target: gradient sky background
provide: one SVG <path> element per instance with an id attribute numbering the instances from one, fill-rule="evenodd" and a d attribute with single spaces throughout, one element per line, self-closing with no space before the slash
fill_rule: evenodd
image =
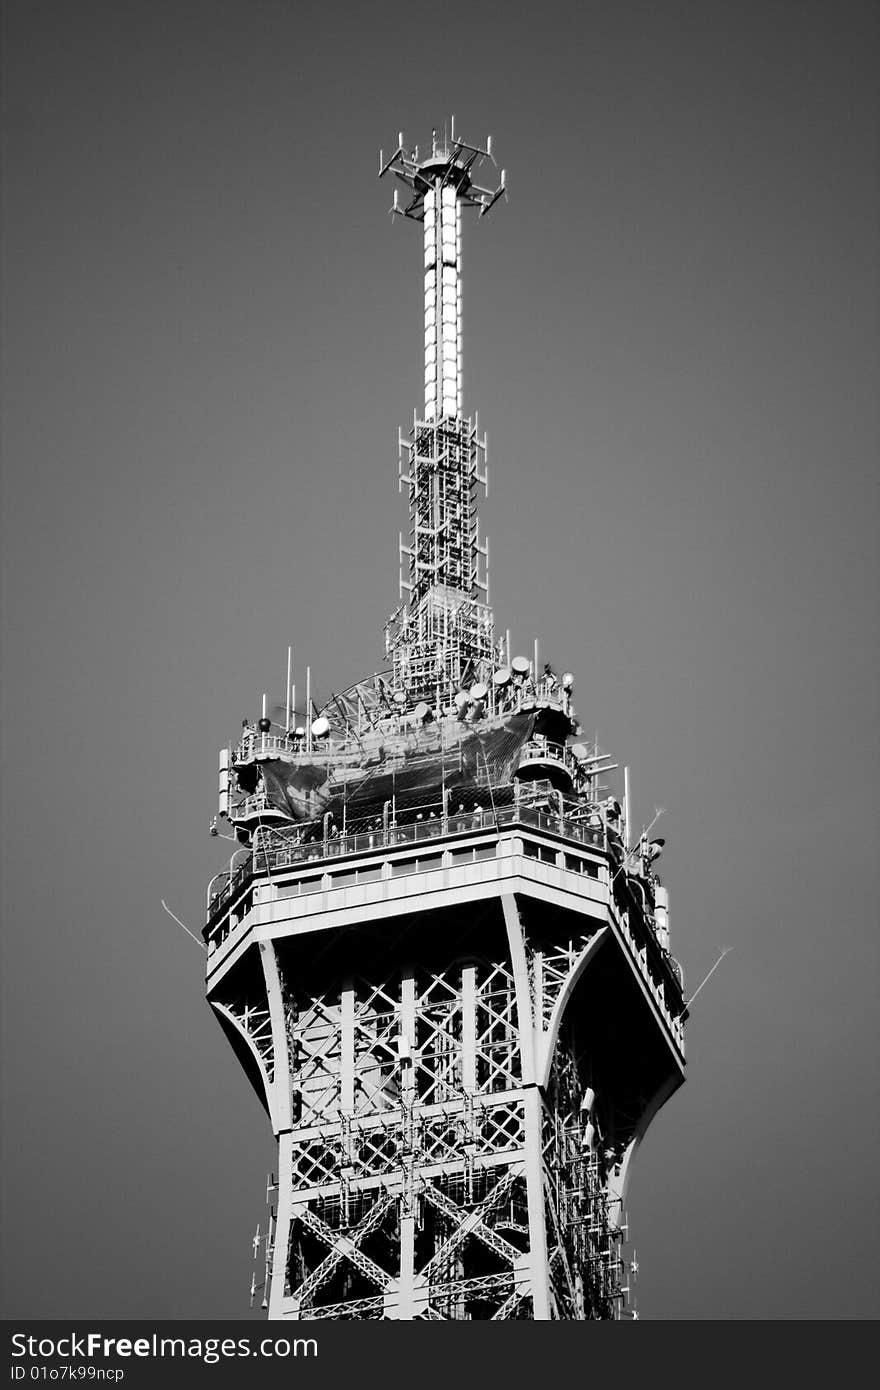
<path id="1" fill-rule="evenodd" d="M 493 136 L 511 201 L 464 230 L 465 399 L 489 431 L 493 605 L 514 642 L 576 672 L 580 716 L 631 770 L 637 818 L 662 805 L 674 949 L 694 990 L 725 944 L 734 948 L 697 1000 L 688 1032 L 689 1080 L 655 1120 L 635 1165 L 629 1207 L 640 1315 L 650 1318 L 862 1318 L 878 1314 L 877 857 L 878 572 L 877 7 L 866 3 L 479 3 L 347 5 L 286 0 L 13 0 L 5 6 L 3 561 L 3 1306 L 7 1318 L 247 1318 L 251 1242 L 274 1153 L 265 1117 L 203 1000 L 203 956 L 160 908 L 161 898 L 198 931 L 207 883 L 229 846 L 209 838 L 219 748 L 283 681 L 288 641 L 302 682 L 309 661 L 319 698 L 382 666 L 381 625 L 396 601 L 396 542 L 407 512 L 396 486 L 396 437 L 422 399 L 420 231 L 386 217 L 392 189 L 374 177 L 399 128 L 421 145 L 452 110 L 466 138 Z"/>

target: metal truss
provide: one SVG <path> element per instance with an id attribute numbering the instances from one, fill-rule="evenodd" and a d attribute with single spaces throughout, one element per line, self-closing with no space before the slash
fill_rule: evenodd
<path id="1" fill-rule="evenodd" d="M 471 597 L 487 592 L 488 578 L 481 575 L 480 560 L 487 561 L 487 546 L 480 542 L 475 496 L 477 484 L 487 490 L 486 456 L 487 444 L 471 421 L 459 418 L 425 422 L 415 420 L 410 441 L 400 440 L 400 483 L 408 485 L 411 521 L 411 545 L 400 547 L 401 558 L 409 558 L 410 582 L 401 579 L 401 589 L 408 590 L 413 608 L 434 588 L 447 588 Z M 433 634 L 438 643 L 445 634 L 440 630 Z"/>
<path id="2" fill-rule="evenodd" d="M 555 941 L 533 937 L 527 943 L 530 965 L 530 976 L 535 1014 L 545 1029 L 549 1026 L 556 1005 L 576 969 L 599 929 L 598 925 L 589 928 L 572 930 L 569 935 Z"/>
<path id="3" fill-rule="evenodd" d="M 274 1055 L 271 1012 L 265 999 L 256 1004 L 241 998 L 236 998 L 229 1002 L 216 1004 L 224 1016 L 235 1027 L 245 1040 L 261 1066 L 268 1083 L 274 1081 Z"/>
<path id="4" fill-rule="evenodd" d="M 489 604 L 488 543 L 481 543 L 475 501 L 477 485 L 487 488 L 486 440 L 463 414 L 462 349 L 461 214 L 468 207 L 487 213 L 504 191 L 504 177 L 495 191 L 476 184 L 475 174 L 492 153 L 455 137 L 451 129 L 440 144 L 434 134 L 430 156 L 420 162 L 417 150 L 406 152 L 402 143 L 388 161 L 380 160 L 380 176 L 393 173 L 413 194 L 406 207 L 399 207 L 396 192 L 393 211 L 424 223 L 425 349 L 425 418 L 414 418 L 410 440 L 400 439 L 400 484 L 409 486 L 410 544 L 399 543 L 401 560 L 408 559 L 409 579 L 400 578 L 400 592 L 408 591 L 407 606 L 395 612 L 386 627 L 386 654 L 394 660 L 394 685 L 413 703 L 439 708 L 461 688 L 491 681 L 495 629 Z"/>
<path id="5" fill-rule="evenodd" d="M 411 521 L 409 545 L 400 544 L 400 560 L 408 560 L 409 579 L 400 578 L 401 593 L 408 591 L 408 604 L 397 611 L 386 625 L 386 653 L 394 660 L 394 686 L 405 692 L 411 706 L 422 699 L 432 707 L 445 704 L 458 689 L 480 681 L 490 681 L 495 656 L 493 615 L 489 606 L 488 541 L 481 542 L 475 502 L 476 485 L 487 486 L 486 443 L 469 419 L 445 418 L 438 421 L 415 421 L 410 441 L 401 440 L 401 482 L 408 485 Z"/>
<path id="6" fill-rule="evenodd" d="M 513 957 L 465 956 L 442 970 L 388 949 L 373 971 L 328 976 L 321 990 L 309 989 L 303 972 L 293 972 L 282 982 L 283 1028 L 272 1033 L 271 1009 L 241 1002 L 222 1006 L 260 1053 L 268 1086 L 280 1070 L 271 1045 L 283 1038 L 292 1097 L 292 1129 L 281 1140 L 276 1236 L 266 1250 L 270 1316 L 304 1319 L 399 1318 L 430 1320 L 533 1318 L 542 1285 L 547 1317 L 606 1318 L 619 1316 L 623 1301 L 619 1227 L 606 1162 L 596 1147 L 586 1143 L 581 1106 L 587 1080 L 567 1037 L 557 1047 L 546 1094 L 535 1112 L 537 1093 L 523 1082 L 524 1030 L 547 1032 L 596 932 L 574 928 L 567 934 L 525 932 L 529 1009 L 524 1017 Z"/>

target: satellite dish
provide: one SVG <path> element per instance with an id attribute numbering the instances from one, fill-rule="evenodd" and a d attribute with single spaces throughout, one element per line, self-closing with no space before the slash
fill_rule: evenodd
<path id="1" fill-rule="evenodd" d="M 529 674 L 530 670 L 530 663 L 528 659 L 522 656 L 515 656 L 511 662 L 511 669 L 514 675 L 523 677 Z"/>
<path id="2" fill-rule="evenodd" d="M 305 730 L 304 726 L 297 726 L 294 731 L 295 737 L 299 738 L 303 738 L 305 735 Z"/>
<path id="3" fill-rule="evenodd" d="M 562 679 L 562 686 L 565 691 L 569 693 L 574 689 L 574 675 L 570 672 L 564 672 Z"/>
<path id="4" fill-rule="evenodd" d="M 330 725 L 328 719 L 323 716 L 319 716 L 311 723 L 311 731 L 313 736 L 317 738 L 324 738 L 330 733 Z"/>
<path id="5" fill-rule="evenodd" d="M 401 706 L 406 704 L 406 696 L 405 692 L 401 690 L 394 691 L 393 699 L 394 703 Z"/>
<path id="6" fill-rule="evenodd" d="M 478 682 L 473 685 L 470 690 L 470 696 L 475 701 L 484 701 L 488 695 L 488 688 L 484 683 Z"/>
<path id="7" fill-rule="evenodd" d="M 423 723 L 427 722 L 431 717 L 431 710 L 427 703 L 421 701 L 415 706 L 414 713 L 415 718 L 418 722 Z"/>
<path id="8" fill-rule="evenodd" d="M 454 698 L 454 703 L 457 711 L 461 713 L 467 708 L 470 703 L 470 696 L 467 692 L 462 690 L 457 692 Z"/>
<path id="9" fill-rule="evenodd" d="M 511 679 L 511 670 L 507 667 L 501 667 L 493 673 L 493 682 L 496 687 L 502 688 L 509 684 Z"/>
<path id="10" fill-rule="evenodd" d="M 581 743 L 577 743 L 572 746 L 570 750 L 574 758 L 579 762 L 587 758 L 588 756 L 588 750 L 586 746 Z"/>

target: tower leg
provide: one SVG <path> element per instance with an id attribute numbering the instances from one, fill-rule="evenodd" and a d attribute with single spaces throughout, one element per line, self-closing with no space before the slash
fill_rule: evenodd
<path id="1" fill-rule="evenodd" d="M 542 1102 L 539 1088 L 534 1085 L 526 1089 L 525 1098 L 526 1180 L 529 1223 L 529 1260 L 534 1320 L 550 1320 L 551 1315 L 546 1227 L 542 1141 Z"/>

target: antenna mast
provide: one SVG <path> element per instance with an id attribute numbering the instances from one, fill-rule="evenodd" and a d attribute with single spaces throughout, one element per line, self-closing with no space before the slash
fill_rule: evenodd
<path id="1" fill-rule="evenodd" d="M 483 148 L 456 137 L 454 116 L 441 142 L 433 131 L 430 156 L 420 161 L 418 147 L 407 152 L 400 134 L 396 151 L 386 162 L 380 153 L 380 178 L 392 173 L 409 190 L 409 201 L 402 206 L 396 189 L 391 213 L 423 223 L 425 288 L 425 388 L 424 419 L 415 418 L 409 440 L 400 439 L 399 480 L 409 488 L 410 520 L 409 544 L 400 543 L 400 559 L 407 562 L 408 579 L 400 578 L 400 590 L 409 596 L 386 625 L 386 652 L 394 659 L 395 685 L 406 693 L 408 704 L 424 701 L 432 708 L 448 702 L 456 690 L 491 677 L 494 648 L 494 621 L 488 602 L 488 545 L 480 537 L 475 498 L 477 484 L 486 487 L 486 439 L 479 436 L 478 424 L 463 415 L 462 363 L 461 209 L 474 208 L 483 216 L 505 192 L 504 170 L 497 188 L 485 187 L 474 181 L 482 165 L 493 160 L 490 139 Z"/>

